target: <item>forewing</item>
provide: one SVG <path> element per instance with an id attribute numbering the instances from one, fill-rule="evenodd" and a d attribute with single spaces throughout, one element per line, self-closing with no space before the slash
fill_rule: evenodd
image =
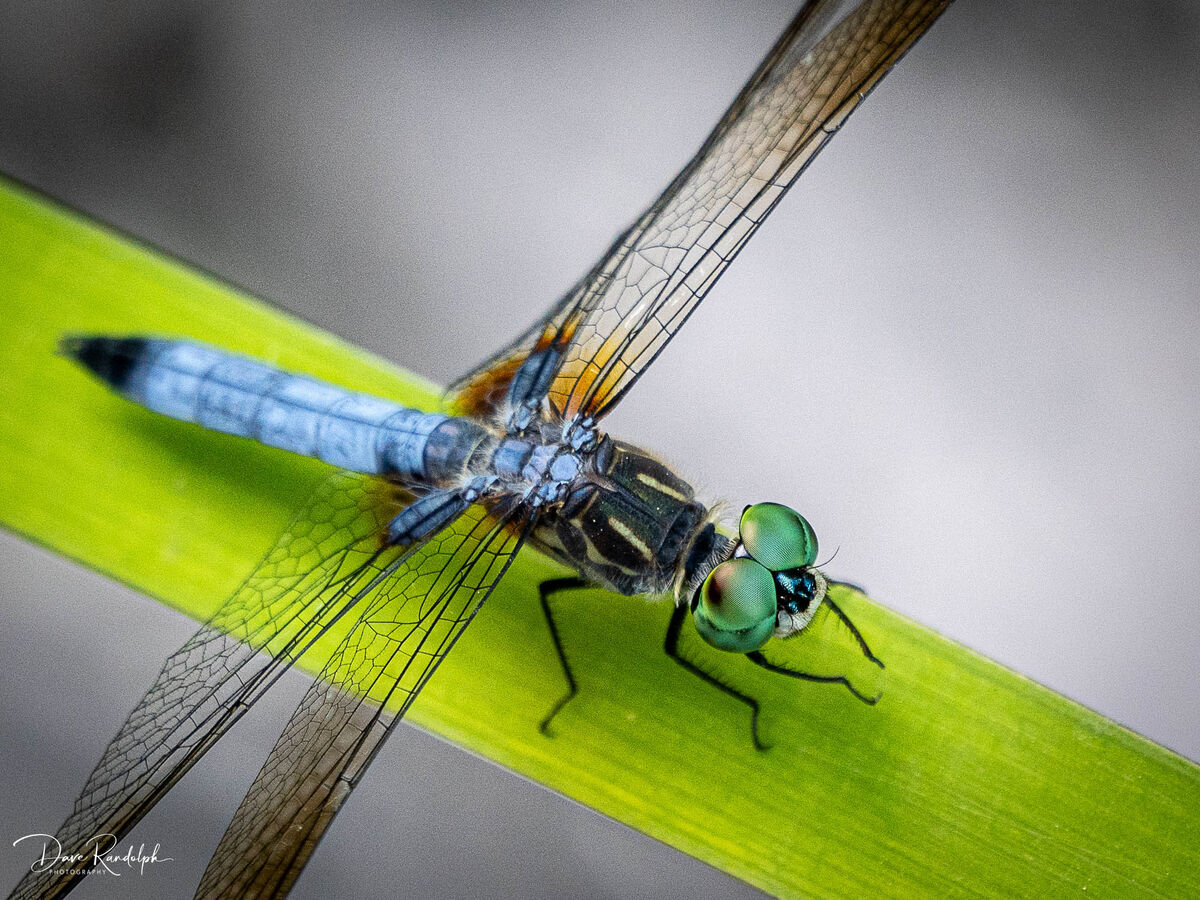
<path id="1" fill-rule="evenodd" d="M 239 807 L 207 869 L 196 897 L 285 897 L 334 817 L 382 744 L 506 570 L 523 541 L 529 522 L 516 523 L 513 516 L 475 506 L 391 568 L 363 591 L 362 615 L 304 698 Z"/>
<path id="2" fill-rule="evenodd" d="M 866 0 L 830 28 L 838 4 L 818 0 L 804 6 L 692 160 L 601 261 L 577 291 L 570 315 L 559 315 L 572 325 L 565 357 L 547 393 L 553 415 L 570 419 L 583 414 L 598 419 L 613 407 L 675 334 L 796 178 L 879 80 L 946 7 L 950 0 Z"/>
<path id="3" fill-rule="evenodd" d="M 322 485 L 243 584 L 183 646 L 167 660 L 156 681 L 124 723 L 88 779 L 69 817 L 56 834 L 65 853 L 91 854 L 90 838 L 103 833 L 122 838 L 333 620 L 344 612 L 360 589 L 403 552 L 402 548 L 380 550 L 379 534 L 409 498 L 387 482 L 339 472 Z M 68 866 L 28 874 L 12 893 L 12 898 L 49 898 L 64 895 L 87 869 Z"/>
<path id="4" fill-rule="evenodd" d="M 838 21 L 844 1 L 818 0 L 805 4 L 691 161 L 634 224 L 616 239 L 592 270 L 557 302 L 545 316 L 505 348 L 453 384 L 447 394 L 448 408 L 457 414 L 493 420 L 501 412 L 514 380 L 527 360 L 553 367 L 558 374 L 543 387 L 553 418 L 600 417 L 614 406 L 674 335 L 791 184 L 886 72 L 933 22 L 951 0 L 866 0 Z"/>

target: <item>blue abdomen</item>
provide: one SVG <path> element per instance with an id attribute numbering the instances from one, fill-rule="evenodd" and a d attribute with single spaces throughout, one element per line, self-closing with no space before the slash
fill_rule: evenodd
<path id="1" fill-rule="evenodd" d="M 201 344 L 163 339 L 88 336 L 64 339 L 63 349 L 124 396 L 155 412 L 328 462 L 339 467 L 368 474 L 394 475 L 411 482 L 440 483 L 455 479 L 487 433 L 472 422 L 417 410 L 290 373 Z"/>

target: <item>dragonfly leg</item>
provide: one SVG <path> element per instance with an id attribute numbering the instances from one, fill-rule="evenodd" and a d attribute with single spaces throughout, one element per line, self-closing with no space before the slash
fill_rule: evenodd
<path id="1" fill-rule="evenodd" d="M 568 690 L 556 703 L 540 724 L 540 731 L 545 735 L 550 736 L 549 725 L 557 715 L 578 693 L 577 684 L 566 656 L 559 632 L 554 619 L 549 597 L 559 593 L 587 588 L 591 586 L 585 579 L 575 576 L 545 580 L 539 586 L 539 592 L 542 608 L 550 634 L 567 682 Z"/>
<path id="2" fill-rule="evenodd" d="M 852 634 L 865 657 L 881 669 L 886 668 L 884 663 L 871 650 L 861 633 L 842 609 L 827 596 L 824 602 L 836 615 Z M 866 592 L 859 590 L 860 594 Z M 844 584 L 840 582 L 836 584 Z"/>
<path id="3" fill-rule="evenodd" d="M 842 684 L 858 699 L 868 705 L 875 705 L 883 695 L 868 696 L 858 691 L 845 676 L 837 675 L 820 675 L 794 670 L 771 663 L 758 650 L 745 655 L 753 662 L 768 671 L 799 679 L 813 682 Z"/>
<path id="4" fill-rule="evenodd" d="M 746 654 L 747 658 L 768 671 L 811 682 L 842 684 L 859 700 L 869 705 L 875 705 L 883 695 L 868 696 L 857 690 L 845 676 L 837 675 L 821 675 L 799 671 L 772 663 L 759 650 Z M 874 654 L 859 630 L 839 606 L 826 596 L 823 602 L 840 620 L 850 632 L 865 657 L 881 669 L 885 668 L 884 662 Z M 829 584 L 847 586 L 861 593 L 866 593 L 859 587 L 847 582 L 840 582 L 829 580 Z"/>
<path id="5" fill-rule="evenodd" d="M 826 596 L 823 602 L 842 622 L 854 638 L 864 656 L 881 669 L 886 668 L 885 664 L 871 650 L 862 634 L 842 609 L 830 598 Z M 867 591 L 854 583 L 827 579 L 827 584 L 849 588 L 865 596 Z"/>
<path id="6" fill-rule="evenodd" d="M 754 748 L 760 751 L 768 749 L 768 745 L 763 744 L 758 734 L 758 721 L 760 706 L 757 700 L 739 691 L 702 669 L 679 653 L 678 642 L 683 624 L 689 612 L 687 605 L 675 606 L 664 643 L 664 649 L 667 655 L 687 671 L 731 697 L 741 702 L 751 709 L 751 735 Z"/>

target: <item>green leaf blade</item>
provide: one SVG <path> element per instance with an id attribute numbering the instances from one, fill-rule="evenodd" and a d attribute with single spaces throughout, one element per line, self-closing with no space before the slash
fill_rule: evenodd
<path id="1" fill-rule="evenodd" d="M 1200 769 L 1143 738 L 851 592 L 837 594 L 887 666 L 884 698 L 874 709 L 854 701 L 844 690 L 773 677 L 738 659 L 706 659 L 761 701 L 768 752 L 751 749 L 746 709 L 679 670 L 660 651 L 668 613 L 663 605 L 589 590 L 562 602 L 561 627 L 582 691 L 555 721 L 553 740 L 539 734 L 537 724 L 565 687 L 538 608 L 536 583 L 563 570 L 534 554 L 524 554 L 414 707 L 414 722 L 776 894 L 813 897 L 971 895 L 990 896 L 1200 896 Z M 433 408 L 438 389 L 192 269 L 12 184 L 0 182 L 0 283 L 5 297 L 0 325 L 0 523 L 199 619 L 208 617 L 258 559 L 325 472 L 322 464 L 154 416 L 112 395 L 53 350 L 61 334 L 94 332 L 185 335 L 410 405 Z M 686 652 L 706 653 L 693 634 Z M 322 652 L 304 663 L 319 668 Z"/>

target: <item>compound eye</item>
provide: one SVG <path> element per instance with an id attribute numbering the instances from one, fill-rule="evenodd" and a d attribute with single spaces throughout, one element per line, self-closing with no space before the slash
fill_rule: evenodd
<path id="1" fill-rule="evenodd" d="M 791 508 L 775 503 L 759 503 L 746 508 L 742 516 L 739 528 L 742 542 L 751 556 L 769 570 L 775 572 L 812 565 L 817 557 L 818 545 L 814 531 L 806 519 Z"/>
<path id="2" fill-rule="evenodd" d="M 742 557 L 723 562 L 709 573 L 700 590 L 693 617 L 698 632 L 707 643 L 722 650 L 744 653 L 759 649 L 773 633 L 776 621 L 777 605 L 774 581 L 770 572 L 753 560 Z"/>

